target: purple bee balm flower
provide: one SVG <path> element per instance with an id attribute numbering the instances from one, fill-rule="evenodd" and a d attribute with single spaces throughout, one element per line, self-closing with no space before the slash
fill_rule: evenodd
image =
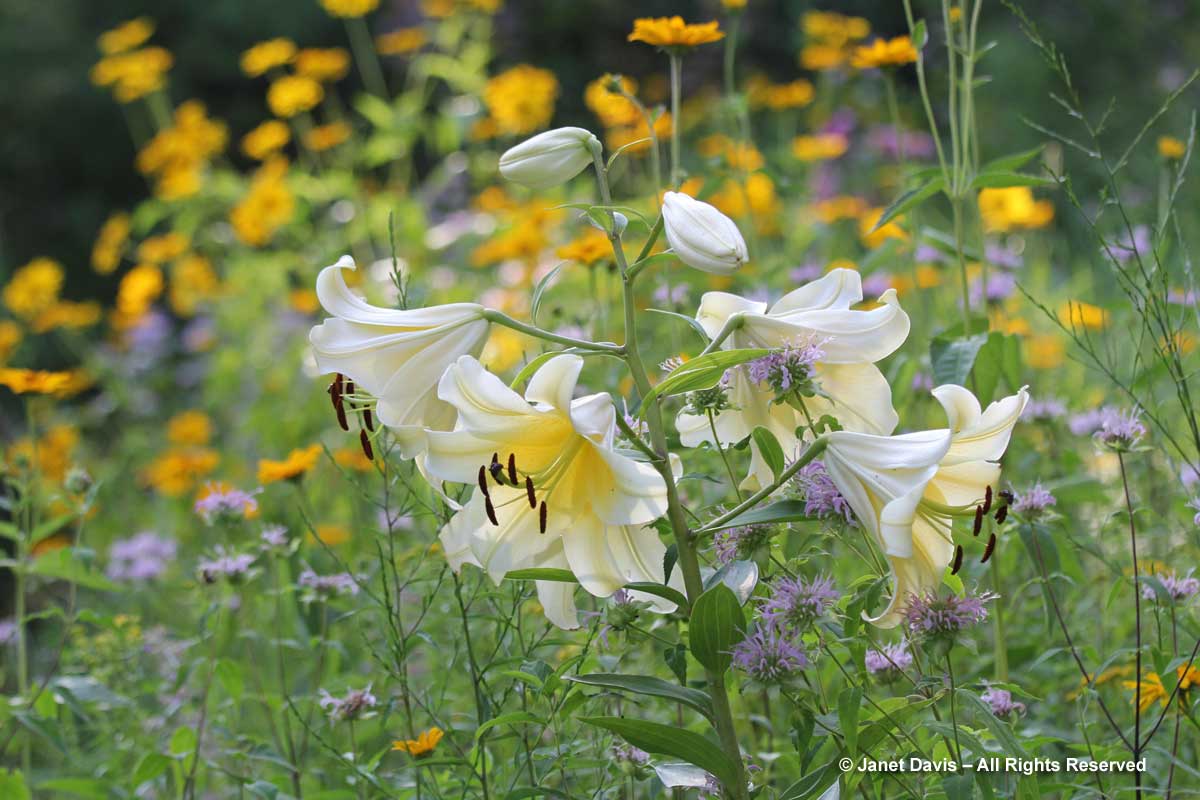
<path id="1" fill-rule="evenodd" d="M 1189 489 L 1196 485 L 1200 480 L 1200 475 L 1195 468 L 1185 463 L 1180 470 L 1180 479 L 1184 487 Z"/>
<path id="2" fill-rule="evenodd" d="M 934 246 L 923 243 L 919 244 L 914 254 L 914 259 L 917 263 L 936 262 L 946 261 L 946 257 L 943 252 Z"/>
<path id="3" fill-rule="evenodd" d="M 0 620 L 0 646 L 8 645 L 16 641 L 18 629 L 16 622 L 10 619 Z"/>
<path id="4" fill-rule="evenodd" d="M 880 125 L 872 128 L 867 135 L 867 143 L 869 147 L 887 158 L 896 159 L 902 151 L 906 157 L 917 159 L 930 158 L 934 152 L 933 139 L 926 133 L 917 131 L 899 130 L 890 125 Z"/>
<path id="5" fill-rule="evenodd" d="M 1094 438 L 1105 447 L 1121 451 L 1128 450 L 1136 446 L 1146 434 L 1146 429 L 1140 418 L 1140 412 L 1135 409 L 1124 413 L 1116 412 L 1109 415 L 1102 420 L 1099 430 L 1094 434 Z"/>
<path id="6" fill-rule="evenodd" d="M 260 540 L 264 549 L 271 550 L 285 549 L 289 542 L 288 535 L 288 530 L 284 525 L 266 525 L 261 532 Z"/>
<path id="7" fill-rule="evenodd" d="M 819 343 L 811 341 L 799 346 L 790 345 L 749 362 L 746 366 L 748 375 L 752 382 L 766 384 L 780 397 L 796 392 L 809 395 L 814 389 L 811 379 L 815 365 L 824 355 Z"/>
<path id="8" fill-rule="evenodd" d="M 319 705 L 329 716 L 331 720 L 337 721 L 357 718 L 361 713 L 376 706 L 378 701 L 371 691 L 372 687 L 369 683 L 365 688 L 358 690 L 351 690 L 344 696 L 339 698 L 332 695 L 325 689 L 321 688 Z"/>
<path id="9" fill-rule="evenodd" d="M 911 383 L 911 389 L 916 392 L 926 392 L 931 391 L 934 387 L 933 377 L 928 372 L 919 371 L 914 374 Z"/>
<path id="10" fill-rule="evenodd" d="M 988 263 L 1007 269 L 1017 269 L 1024 265 L 1023 259 L 1020 252 L 1008 246 L 989 241 L 985 248 L 985 253 Z"/>
<path id="11" fill-rule="evenodd" d="M 809 658 L 790 633 L 764 620 L 755 630 L 740 641 L 732 650 L 732 660 L 735 667 L 762 684 L 784 683 L 809 666 Z"/>
<path id="12" fill-rule="evenodd" d="M 999 718 L 1005 718 L 1014 715 L 1020 715 L 1025 713 L 1026 707 L 1023 703 L 1013 701 L 1010 691 L 989 685 L 980 697 L 990 708 L 993 714 Z"/>
<path id="13" fill-rule="evenodd" d="M 1068 427 L 1072 434 L 1080 436 L 1093 434 L 1100 429 L 1109 418 L 1118 414 L 1117 409 L 1111 406 L 1105 406 L 1101 408 L 1092 409 L 1072 415 L 1068 420 Z"/>
<path id="14" fill-rule="evenodd" d="M 1197 512 L 1193 518 L 1193 522 L 1195 525 L 1200 526 L 1200 498 L 1195 498 L 1188 502 L 1188 506 Z"/>
<path id="15" fill-rule="evenodd" d="M 912 666 L 913 658 L 905 642 L 885 645 L 882 650 L 868 649 L 865 654 L 864 664 L 869 673 L 876 676 L 885 681 L 899 677 L 900 673 Z"/>
<path id="16" fill-rule="evenodd" d="M 762 605 L 762 617 L 769 625 L 801 631 L 831 608 L 840 596 L 829 576 L 819 576 L 810 580 L 802 578 L 783 578 L 775 582 L 772 593 Z"/>
<path id="17" fill-rule="evenodd" d="M 789 273 L 789 277 L 793 282 L 803 284 L 821 277 L 824 273 L 823 267 L 818 262 L 809 262 L 793 269 Z"/>
<path id="18" fill-rule="evenodd" d="M 649 753 L 631 745 L 618 744 L 612 748 L 612 754 L 614 759 L 619 762 L 625 762 L 639 767 L 644 766 L 649 763 Z"/>
<path id="19" fill-rule="evenodd" d="M 1015 493 L 1011 508 L 1013 512 L 1029 520 L 1037 519 L 1046 515 L 1052 507 L 1056 505 L 1056 498 L 1038 482 L 1025 491 Z"/>
<path id="20" fill-rule="evenodd" d="M 853 512 L 847 500 L 840 492 L 828 474 L 823 461 L 816 459 L 800 469 L 792 479 L 794 488 L 805 499 L 805 514 L 818 518 L 841 517 L 848 524 L 855 524 Z"/>
<path id="21" fill-rule="evenodd" d="M 1190 570 L 1181 578 L 1174 570 L 1170 573 L 1161 573 L 1154 576 L 1162 585 L 1165 590 L 1174 602 L 1178 603 L 1193 597 L 1200 592 L 1200 579 L 1193 577 L 1194 570 Z M 1145 599 L 1155 599 L 1157 596 L 1152 585 L 1143 585 L 1142 594 Z"/>
<path id="22" fill-rule="evenodd" d="M 1126 231 L 1117 242 L 1111 244 L 1109 248 L 1111 255 L 1117 262 L 1124 264 L 1135 257 L 1143 258 L 1152 252 L 1152 244 L 1150 230 L 1147 225 L 1138 225 L 1133 228 L 1132 238 Z"/>
<path id="23" fill-rule="evenodd" d="M 689 294 L 689 287 L 683 283 L 672 285 L 665 283 L 661 283 L 655 288 L 654 295 L 654 300 L 661 305 L 681 306 L 687 302 Z"/>
<path id="24" fill-rule="evenodd" d="M 109 563 L 105 573 L 111 580 L 147 581 L 162 575 L 176 556 L 177 544 L 172 540 L 161 537 L 152 532 L 144 531 L 125 539 L 115 541 L 109 549 Z"/>
<path id="25" fill-rule="evenodd" d="M 862 280 L 862 290 L 864 297 L 876 298 L 880 296 L 893 286 L 893 278 L 891 274 L 884 272 L 876 272 Z"/>
<path id="26" fill-rule="evenodd" d="M 1016 278 L 1009 273 L 1001 271 L 991 271 L 987 277 L 986 291 L 978 278 L 973 281 L 970 288 L 970 298 L 973 305 L 985 300 L 989 303 L 996 303 L 1004 301 L 1016 291 Z"/>
<path id="27" fill-rule="evenodd" d="M 1028 421 L 1048 420 L 1060 418 L 1066 414 L 1066 407 L 1062 401 L 1056 398 L 1037 399 L 1030 399 L 1021 415 L 1021 420 Z"/>
<path id="28" fill-rule="evenodd" d="M 357 595 L 359 588 L 358 583 L 353 575 L 346 573 L 331 574 L 322 576 L 307 567 L 300 575 L 298 579 L 299 586 L 310 591 L 317 596 L 326 598 L 338 595 Z"/>
<path id="29" fill-rule="evenodd" d="M 246 576 L 255 560 L 255 555 L 247 553 L 237 553 L 227 550 L 222 546 L 218 545 L 215 549 L 212 557 L 199 561 L 198 570 L 206 583 L 213 583 L 222 579 L 233 581 L 240 580 Z"/>
<path id="30" fill-rule="evenodd" d="M 1195 305 L 1197 301 L 1197 293 L 1192 290 L 1183 291 L 1176 289 L 1171 289 L 1168 293 L 1167 298 L 1170 303 L 1178 305 Z"/>
<path id="31" fill-rule="evenodd" d="M 999 596 L 989 592 L 977 595 L 967 594 L 960 596 L 952 594 L 940 596 L 931 591 L 923 595 L 912 595 L 905 613 L 908 630 L 915 635 L 931 637 L 946 636 L 951 637 L 987 619 L 989 613 L 985 604 Z"/>
<path id="32" fill-rule="evenodd" d="M 820 132 L 826 134 L 836 134 L 847 136 L 854 131 L 857 121 L 856 113 L 851 108 L 841 108 L 832 113 Z"/>
<path id="33" fill-rule="evenodd" d="M 211 483 L 207 486 L 207 493 L 195 502 L 194 510 L 206 523 L 211 525 L 216 521 L 236 521 L 257 510 L 258 506 L 255 496 L 261 492 L 261 488 L 248 492 L 234 488 L 227 488 Z"/>
<path id="34" fill-rule="evenodd" d="M 751 558 L 755 553 L 769 545 L 769 540 L 774 528 L 768 525 L 747 525 L 718 531 L 714 536 L 713 543 L 715 557 L 721 567 L 735 560 Z"/>

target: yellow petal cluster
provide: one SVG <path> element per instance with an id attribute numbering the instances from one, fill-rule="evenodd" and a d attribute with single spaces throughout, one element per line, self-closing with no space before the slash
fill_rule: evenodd
<path id="1" fill-rule="evenodd" d="M 269 71 L 290 64 L 298 52 L 295 43 L 288 39 L 280 37 L 260 42 L 243 52 L 240 59 L 240 66 L 243 73 L 250 77 L 257 77 Z"/>
<path id="2" fill-rule="evenodd" d="M 375 10 L 379 4 L 379 0 L 320 0 L 322 7 L 332 16 L 347 18 L 361 17 Z"/>
<path id="3" fill-rule="evenodd" d="M 1054 218 L 1054 205 L 1048 200 L 1035 200 L 1031 188 L 1024 186 L 984 189 L 979 192 L 978 199 L 979 209 L 984 223 L 985 231 L 1001 233 L 1016 229 L 1030 229 L 1046 227 Z"/>
<path id="4" fill-rule="evenodd" d="M 93 247 L 91 258 L 92 267 L 98 274 L 111 274 L 118 266 L 131 229 L 130 217 L 127 213 L 118 212 L 109 216 L 100 229 Z"/>
<path id="5" fill-rule="evenodd" d="M 849 143 L 847 138 L 843 135 L 835 133 L 808 135 L 796 137 L 792 143 L 792 153 L 800 161 L 808 162 L 837 159 L 846 153 Z"/>
<path id="6" fill-rule="evenodd" d="M 352 130 L 348 123 L 340 121 L 330 123 L 315 127 L 305 135 L 304 142 L 309 149 L 318 152 L 329 150 L 347 141 L 352 134 Z"/>
<path id="7" fill-rule="evenodd" d="M 92 67 L 89 76 L 92 83 L 97 86 L 111 88 L 114 98 L 121 103 L 130 103 L 165 87 L 165 76 L 173 64 L 173 56 L 166 49 L 155 46 L 105 56 Z"/>
<path id="8" fill-rule="evenodd" d="M 224 150 L 228 136 L 227 128 L 222 122 L 209 118 L 204 104 L 196 100 L 190 100 L 181 104 L 174 112 L 172 125 L 156 134 L 138 153 L 136 164 L 142 174 L 156 179 L 156 194 L 160 199 L 172 200 L 190 196 L 199 191 L 204 169 L 213 157 Z"/>
<path id="9" fill-rule="evenodd" d="M 324 91 L 320 83 L 312 78 L 298 75 L 289 75 L 278 78 L 269 86 L 267 97 L 267 103 L 272 113 L 281 118 L 289 118 L 310 110 L 320 103 L 324 96 Z"/>
<path id="10" fill-rule="evenodd" d="M 852 66 L 858 69 L 893 67 L 914 63 L 917 59 L 918 53 L 909 36 L 901 36 L 888 39 L 878 38 L 869 45 L 861 46 L 855 49 L 851 60 Z"/>
<path id="11" fill-rule="evenodd" d="M 129 51 L 139 47 L 150 39 L 155 29 L 155 23 L 147 17 L 139 17 L 120 24 L 114 28 L 101 34 L 97 40 L 98 47 L 104 55 L 109 56 Z"/>
<path id="12" fill-rule="evenodd" d="M 63 267 L 51 258 L 38 257 L 18 269 L 4 288 L 2 294 L 3 303 L 14 316 L 27 320 L 35 317 L 57 303 L 64 278 Z"/>
<path id="13" fill-rule="evenodd" d="M 654 18 L 639 18 L 634 21 L 634 28 L 627 38 L 631 42 L 643 42 L 657 47 L 672 48 L 688 48 L 721 40 L 725 35 L 719 28 L 719 23 L 715 21 L 706 23 L 688 24 L 679 16 Z"/>
<path id="14" fill-rule="evenodd" d="M 376 37 L 375 42 L 377 51 L 382 55 L 387 56 L 407 55 L 420 49 L 427 43 L 427 36 L 422 28 L 413 26 L 399 29 Z"/>
<path id="15" fill-rule="evenodd" d="M 525 135 L 547 127 L 553 117 L 554 107 L 559 91 L 559 82 L 552 72 L 526 64 L 519 64 L 489 79 L 483 90 L 483 99 L 495 129 L 500 135 L 513 136 Z"/>
<path id="16" fill-rule="evenodd" d="M 323 83 L 335 82 L 345 77 L 349 73 L 351 61 L 349 53 L 343 48 L 304 48 L 297 53 L 293 63 L 295 74 Z"/>
<path id="17" fill-rule="evenodd" d="M 230 221 L 239 240 L 251 246 L 263 246 L 269 241 L 276 231 L 291 219 L 295 208 L 295 197 L 286 184 L 288 161 L 280 156 L 275 156 L 266 161 L 255 174 L 247 194 L 231 211 Z"/>
<path id="18" fill-rule="evenodd" d="M 291 136 L 288 124 L 273 118 L 260 124 L 243 136 L 240 147 L 243 153 L 256 160 L 264 160 L 276 153 L 288 144 Z"/>
<path id="19" fill-rule="evenodd" d="M 756 76 L 747 82 L 747 96 L 752 109 L 768 109 L 774 111 L 805 107 L 811 103 L 815 96 L 815 89 L 810 81 L 802 79 L 780 84 L 774 83 L 762 76 Z"/>

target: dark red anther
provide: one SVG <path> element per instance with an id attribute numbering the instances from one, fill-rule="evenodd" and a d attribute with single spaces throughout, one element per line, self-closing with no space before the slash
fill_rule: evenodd
<path id="1" fill-rule="evenodd" d="M 545 501 L 541 501 L 539 509 L 539 531 L 541 534 L 545 534 L 547 528 L 548 510 Z"/>
<path id="2" fill-rule="evenodd" d="M 503 468 L 499 462 L 498 453 L 493 453 L 490 465 L 489 465 L 488 469 L 494 480 L 498 483 L 502 483 L 500 476 L 503 472 Z"/>
<path id="3" fill-rule="evenodd" d="M 961 545 L 956 545 L 951 574 L 953 575 L 957 575 L 962 566 L 964 553 L 963 549 Z"/>
<path id="4" fill-rule="evenodd" d="M 510 453 L 508 457 L 507 466 L 509 480 L 514 487 L 518 484 L 518 477 L 514 453 Z"/>
<path id="5" fill-rule="evenodd" d="M 1014 494 L 1009 490 L 1001 490 L 998 494 L 1001 499 L 1007 504 L 1011 504 L 1014 500 Z"/>
<path id="6" fill-rule="evenodd" d="M 493 504 L 490 497 L 485 497 L 485 511 L 490 522 L 494 525 L 498 526 L 499 524 Z"/>
<path id="7" fill-rule="evenodd" d="M 998 509 L 995 515 L 995 520 L 997 524 L 1002 524 L 1005 520 L 1007 516 L 1009 505 L 1001 505 Z"/>
<path id="8" fill-rule="evenodd" d="M 328 390 L 330 394 L 332 402 L 335 408 L 340 405 L 343 391 L 343 384 L 344 378 L 341 373 L 337 373 L 333 381 L 330 385 Z"/>
<path id="9" fill-rule="evenodd" d="M 983 506 L 977 506 L 975 512 L 973 527 L 973 536 L 978 536 L 981 531 L 984 517 L 984 513 Z"/>
<path id="10" fill-rule="evenodd" d="M 987 514 L 991 509 L 993 498 L 993 493 L 992 488 L 989 484 L 985 489 L 985 495 L 983 507 L 983 514 Z"/>
<path id="11" fill-rule="evenodd" d="M 368 431 L 374 432 L 373 416 L 370 408 L 365 408 L 363 412 L 363 422 Z"/>
<path id="12" fill-rule="evenodd" d="M 349 428 L 343 401 L 340 396 L 334 404 L 337 420 L 339 425 L 344 431 L 348 431 Z"/>
<path id="13" fill-rule="evenodd" d="M 537 507 L 537 500 L 535 494 L 534 485 L 531 477 L 527 476 L 525 481 L 525 485 L 528 501 L 532 510 Z"/>
<path id="14" fill-rule="evenodd" d="M 989 538 L 982 558 L 980 563 L 986 563 L 990 558 L 994 552 L 997 541 L 996 533 L 992 533 Z"/>
<path id="15" fill-rule="evenodd" d="M 489 496 L 486 478 L 487 471 L 485 466 L 481 465 L 478 472 L 478 484 L 481 491 L 485 497 Z"/>
<path id="16" fill-rule="evenodd" d="M 366 430 L 360 430 L 360 441 L 364 454 L 368 459 L 373 461 L 374 457 L 373 450 L 369 436 Z"/>

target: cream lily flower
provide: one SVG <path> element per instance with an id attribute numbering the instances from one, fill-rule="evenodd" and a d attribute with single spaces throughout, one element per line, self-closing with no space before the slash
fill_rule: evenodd
<path id="1" fill-rule="evenodd" d="M 405 457 L 413 457 L 424 443 L 424 428 L 447 430 L 454 425 L 454 408 L 437 397 L 437 386 L 444 370 L 462 354 L 478 355 L 482 351 L 489 329 L 484 307 L 473 303 L 459 303 L 408 310 L 388 309 L 371 305 L 347 286 L 342 271 L 356 269 L 353 259 L 344 255 L 337 263 L 322 270 L 317 279 L 316 290 L 320 303 L 331 317 L 312 329 L 309 338 L 319 370 L 326 373 L 341 373 L 377 399 L 376 412 L 381 422 L 394 430 Z"/>
<path id="2" fill-rule="evenodd" d="M 998 462 L 1007 447 L 1014 427 L 1029 398 L 1024 387 L 1015 395 L 996 401 L 983 411 L 973 394 L 961 386 L 943 385 L 933 391 L 948 415 L 950 428 L 886 437 L 846 432 L 831 432 L 824 458 L 828 474 L 887 557 L 893 574 L 893 592 L 887 609 L 870 621 L 881 627 L 893 627 L 901 622 L 903 605 L 909 597 L 938 587 L 956 549 L 951 536 L 952 518 L 946 508 L 970 509 L 983 501 L 987 486 L 997 486 L 1000 470 Z"/>
<path id="3" fill-rule="evenodd" d="M 607 393 L 573 398 L 583 359 L 573 355 L 559 355 L 546 362 L 531 378 L 523 398 L 469 356 L 460 357 L 446 372 L 439 385 L 439 397 L 459 413 L 454 431 L 429 431 L 423 468 L 433 479 L 478 485 L 472 497 L 441 531 L 440 538 L 453 568 L 469 563 L 480 566 L 498 583 L 509 570 L 538 567 L 559 567 L 571 570 L 588 593 L 604 597 L 633 581 L 662 582 L 664 546 L 653 528 L 642 527 L 663 515 L 667 507 L 666 483 L 654 468 L 615 450 L 615 408 Z M 561 627 L 577 627 L 571 584 L 538 584 L 539 596 L 550 620 Z"/>
<path id="4" fill-rule="evenodd" d="M 817 343 L 823 355 L 814 367 L 816 381 L 825 396 L 805 398 L 805 406 L 814 420 L 827 413 L 837 419 L 845 430 L 883 435 L 892 433 L 899 419 L 891 403 L 891 387 L 874 363 L 896 351 L 907 337 L 911 323 L 891 289 L 880 298 L 882 305 L 868 311 L 850 309 L 862 300 L 861 278 L 855 270 L 837 269 L 790 293 L 771 306 L 723 292 L 705 293 L 696 319 L 712 339 L 729 330 L 723 349 L 770 348 Z M 715 416 L 716 435 L 725 446 L 744 440 L 759 425 L 773 432 L 786 454 L 798 451 L 800 442 L 794 431 L 806 421 L 792 405 L 772 402 L 775 396 L 769 388 L 751 381 L 745 365 L 731 370 L 728 390 L 731 407 Z M 682 412 L 675 421 L 683 444 L 690 447 L 713 441 L 713 428 L 706 416 Z M 742 487 L 752 489 L 770 484 L 771 471 L 753 443 L 751 469 Z"/>

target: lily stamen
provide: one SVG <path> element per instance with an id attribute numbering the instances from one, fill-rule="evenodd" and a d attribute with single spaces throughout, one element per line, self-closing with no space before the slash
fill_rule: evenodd
<path id="1" fill-rule="evenodd" d="M 994 551 L 997 543 L 997 538 L 994 532 L 990 534 L 986 547 L 980 563 L 987 563 Z"/>
<path id="2" fill-rule="evenodd" d="M 957 575 L 963 563 L 964 551 L 961 545 L 956 545 L 955 553 L 951 573 L 953 575 Z"/>

